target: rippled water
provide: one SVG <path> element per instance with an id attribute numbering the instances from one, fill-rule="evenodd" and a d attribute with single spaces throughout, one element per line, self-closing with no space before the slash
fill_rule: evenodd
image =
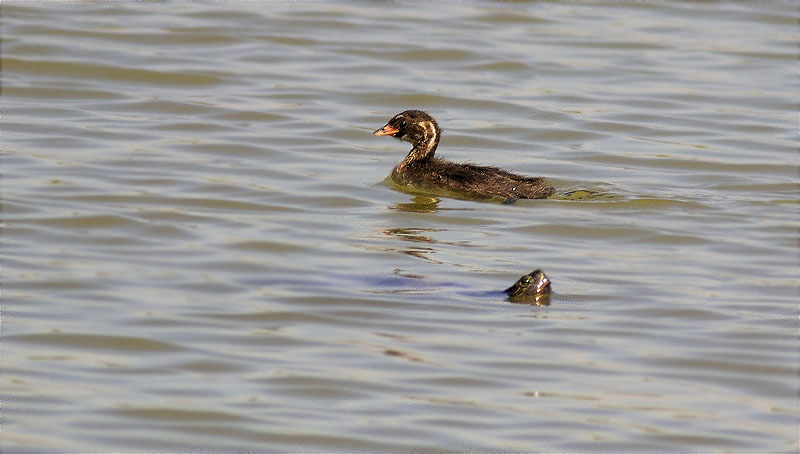
<path id="1" fill-rule="evenodd" d="M 2 63 L 3 333 L 2 350 L 3 452 L 478 451 L 795 452 L 798 448 L 798 4 L 507 4 L 3 3 Z M 409 108 L 427 109 L 444 127 L 439 155 L 548 177 L 559 192 L 551 199 L 505 204 L 405 194 L 383 180 L 409 145 L 370 134 L 394 114 Z M 497 292 L 537 267 L 552 278 L 555 292 L 550 307 L 510 304 Z"/>

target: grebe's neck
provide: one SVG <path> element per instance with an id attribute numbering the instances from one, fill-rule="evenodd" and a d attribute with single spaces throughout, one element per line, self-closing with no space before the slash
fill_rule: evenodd
<path id="1" fill-rule="evenodd" d="M 438 146 L 440 138 L 440 130 L 437 124 L 432 121 L 427 121 L 420 124 L 424 127 L 424 135 L 422 139 L 413 144 L 414 146 L 406 157 L 396 168 L 401 169 L 417 161 L 423 161 L 433 157 Z"/>

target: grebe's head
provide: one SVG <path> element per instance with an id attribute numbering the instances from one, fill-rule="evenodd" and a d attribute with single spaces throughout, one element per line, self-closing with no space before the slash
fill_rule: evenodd
<path id="1" fill-rule="evenodd" d="M 425 112 L 420 110 L 407 110 L 396 115 L 388 121 L 386 125 L 373 132 L 377 136 L 383 136 L 388 135 L 410 143 L 416 146 L 423 145 L 427 148 L 434 147 L 439 142 L 440 130 L 434 118 Z"/>

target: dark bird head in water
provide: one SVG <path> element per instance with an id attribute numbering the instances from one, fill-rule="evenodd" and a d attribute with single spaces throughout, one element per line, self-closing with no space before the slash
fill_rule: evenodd
<path id="1" fill-rule="evenodd" d="M 537 269 L 531 273 L 523 276 L 511 287 L 504 291 L 508 294 L 510 302 L 542 305 L 549 305 L 549 296 L 551 292 L 551 281 L 542 271 Z"/>
<path id="2" fill-rule="evenodd" d="M 396 115 L 388 121 L 386 125 L 373 132 L 377 136 L 384 136 L 388 135 L 410 143 L 416 147 L 421 145 L 427 148 L 435 147 L 438 143 L 440 134 L 440 129 L 434 118 L 425 112 L 420 110 L 407 110 Z"/>

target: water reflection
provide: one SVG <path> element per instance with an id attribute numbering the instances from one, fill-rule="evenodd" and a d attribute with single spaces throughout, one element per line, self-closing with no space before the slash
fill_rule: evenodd
<path id="1" fill-rule="evenodd" d="M 621 196 L 605 192 L 582 189 L 575 190 L 571 190 L 563 193 L 563 195 L 558 195 L 551 197 L 562 200 L 607 200 L 612 201 L 621 199 Z"/>
<path id="2" fill-rule="evenodd" d="M 427 242 L 425 243 L 435 242 L 434 238 L 427 236 L 417 234 L 420 232 L 434 232 L 441 229 L 421 228 L 395 228 L 384 230 L 384 233 L 390 236 L 397 236 L 403 240 L 417 242 Z"/>
<path id="3" fill-rule="evenodd" d="M 437 211 L 440 199 L 436 197 L 425 195 L 418 195 L 413 198 L 411 203 L 398 203 L 392 208 L 398 211 L 406 212 L 429 213 Z"/>
<path id="4" fill-rule="evenodd" d="M 382 232 L 388 236 L 396 236 L 405 241 L 421 243 L 435 243 L 438 242 L 431 237 L 417 234 L 423 231 L 435 231 L 435 229 L 413 228 L 394 228 L 385 230 Z M 389 250 L 397 251 L 401 253 L 435 263 L 439 264 L 443 263 L 428 256 L 435 253 L 436 249 L 429 247 L 411 247 L 402 249 L 389 248 Z"/>

